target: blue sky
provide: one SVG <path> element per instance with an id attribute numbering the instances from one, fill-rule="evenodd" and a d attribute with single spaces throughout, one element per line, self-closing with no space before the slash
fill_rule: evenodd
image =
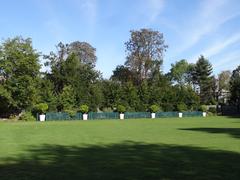
<path id="1" fill-rule="evenodd" d="M 234 70 L 240 63 L 240 0 L 9 0 L 7 1 L 1 0 L 0 5 L 0 38 L 4 39 L 20 35 L 25 38 L 32 37 L 34 48 L 45 54 L 55 50 L 55 45 L 60 41 L 66 43 L 78 40 L 88 42 L 97 49 L 97 55 L 98 59 L 96 68 L 102 72 L 104 77 L 108 78 L 112 74 L 112 70 L 119 64 L 124 64 L 126 55 L 124 44 L 130 37 L 129 30 L 136 30 L 142 28 L 151 28 L 159 31 L 163 33 L 166 42 L 169 46 L 164 58 L 163 71 L 167 72 L 173 63 L 181 59 L 186 59 L 190 62 L 195 62 L 201 53 L 208 58 L 212 64 L 214 69 L 214 74 L 217 74 L 223 70 Z"/>

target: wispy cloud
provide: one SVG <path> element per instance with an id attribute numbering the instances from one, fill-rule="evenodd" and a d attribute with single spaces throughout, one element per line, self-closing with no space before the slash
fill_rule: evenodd
<path id="1" fill-rule="evenodd" d="M 212 45 L 206 48 L 205 50 L 201 51 L 196 55 L 189 59 L 193 62 L 196 61 L 197 57 L 198 59 L 199 54 L 204 54 L 202 55 L 209 57 L 207 58 L 211 58 L 211 57 L 220 53 L 225 49 L 234 44 L 240 42 L 240 33 L 237 33 L 229 37 L 224 39 L 225 40 L 218 41 Z"/>
<path id="2" fill-rule="evenodd" d="M 240 52 L 238 51 L 235 51 L 228 53 L 223 56 L 217 59 L 219 60 L 213 64 L 213 68 L 216 70 L 220 70 L 224 68 L 225 69 L 229 69 L 231 70 L 237 66 L 240 65 L 239 58 L 240 60 Z"/>
<path id="3" fill-rule="evenodd" d="M 148 0 L 148 6 L 149 10 L 147 11 L 149 14 L 149 20 L 150 22 L 154 22 L 158 17 L 164 8 L 165 4 L 165 0 Z"/>
<path id="4" fill-rule="evenodd" d="M 54 3 L 49 0 L 35 0 L 35 2 L 38 6 L 38 7 L 42 12 L 42 13 L 45 17 L 45 19 L 43 23 L 48 32 L 53 36 L 56 41 L 60 41 L 65 35 L 66 30 L 64 24 L 63 26 L 63 22 L 61 22 L 55 9 L 53 4 Z"/>
<path id="5" fill-rule="evenodd" d="M 62 23 L 60 23 L 60 21 L 56 18 L 52 17 L 48 19 L 45 23 L 45 25 L 47 29 L 55 39 L 56 41 L 60 41 L 64 39 L 64 36 L 66 33 L 65 29 Z"/>
<path id="6" fill-rule="evenodd" d="M 74 1 L 79 10 L 80 13 L 82 17 L 83 16 L 86 22 L 90 24 L 88 25 L 94 26 L 96 22 L 97 18 L 97 14 L 98 0 L 76 0 Z"/>
<path id="7" fill-rule="evenodd" d="M 181 53 L 187 50 L 195 45 L 205 36 L 215 32 L 217 30 L 224 24 L 234 18 L 240 15 L 240 11 L 229 11 L 226 7 L 229 1 L 227 0 L 204 0 L 206 1 L 202 1 L 202 3 L 200 6 L 197 14 L 188 20 L 188 23 L 179 33 L 183 34 L 183 39 L 184 37 L 186 43 L 182 44 L 181 48 L 178 48 L 177 53 Z"/>

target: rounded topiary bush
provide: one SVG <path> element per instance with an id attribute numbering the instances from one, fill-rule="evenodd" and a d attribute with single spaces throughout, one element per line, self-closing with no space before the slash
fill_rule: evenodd
<path id="1" fill-rule="evenodd" d="M 126 112 L 126 107 L 122 105 L 118 105 L 117 107 L 117 111 L 120 113 L 122 113 Z"/>
<path id="2" fill-rule="evenodd" d="M 177 105 L 177 109 L 179 112 L 183 112 L 188 110 L 188 108 L 186 104 L 182 103 L 181 103 Z"/>
<path id="3" fill-rule="evenodd" d="M 47 112 L 48 108 L 48 104 L 44 103 L 40 103 L 36 105 L 35 106 L 34 108 L 37 113 L 41 114 L 45 114 Z"/>
<path id="4" fill-rule="evenodd" d="M 157 105 L 151 105 L 149 108 L 149 109 L 151 113 L 155 113 L 159 111 L 160 109 L 161 108 Z"/>
<path id="5" fill-rule="evenodd" d="M 33 116 L 31 112 L 24 112 L 19 118 L 20 121 L 36 121 L 35 117 Z"/>
<path id="6" fill-rule="evenodd" d="M 89 107 L 86 105 L 81 105 L 79 111 L 84 114 L 87 114 L 89 111 Z"/>

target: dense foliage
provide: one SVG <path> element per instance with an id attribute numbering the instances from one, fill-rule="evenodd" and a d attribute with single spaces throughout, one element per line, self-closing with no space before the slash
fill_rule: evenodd
<path id="1" fill-rule="evenodd" d="M 149 109 L 151 113 L 155 113 L 159 111 L 160 109 L 161 108 L 157 105 L 151 105 Z"/>
<path id="2" fill-rule="evenodd" d="M 38 82 L 39 84 L 40 73 L 39 54 L 33 48 L 31 39 L 24 39 L 20 37 L 17 37 L 12 39 L 7 39 L 0 47 L 0 75 L 1 79 L 0 88 L 1 93 L 0 96 L 0 100 L 1 114 L 8 113 L 20 112 L 25 109 L 27 110 L 32 108 L 34 104 L 39 101 Z"/>
<path id="3" fill-rule="evenodd" d="M 231 101 L 233 104 L 234 105 L 238 106 L 239 111 L 240 109 L 240 66 L 238 66 L 233 72 L 231 77 L 230 84 L 231 97 Z"/>
<path id="4" fill-rule="evenodd" d="M 40 54 L 33 48 L 31 39 L 26 39 L 19 37 L 5 40 L 0 46 L 0 116 L 9 116 L 12 114 L 18 114 L 23 111 L 37 111 L 33 108 L 39 107 L 38 111 L 42 113 L 46 112 L 46 108 L 41 107 L 48 107 L 48 111 L 64 111 L 74 115 L 82 104 L 87 105 L 88 109 L 81 112 L 96 111 L 116 111 L 119 105 L 123 106 L 125 111 L 148 111 L 151 105 L 155 105 L 165 111 L 178 111 L 197 110 L 201 109 L 201 105 L 221 103 L 231 103 L 239 106 L 240 98 L 239 91 L 239 77 L 240 66 L 232 74 L 228 71 L 223 72 L 217 77 L 212 76 L 212 65 L 204 56 L 200 56 L 195 65 L 188 63 L 187 60 L 181 60 L 172 65 L 169 73 L 164 74 L 161 69 L 163 64 L 164 54 L 167 48 L 162 33 L 148 29 L 141 29 L 141 30 L 131 31 L 130 39 L 125 43 L 127 55 L 124 65 L 118 65 L 109 79 L 103 79 L 100 72 L 95 67 L 97 59 L 96 54 L 96 49 L 86 42 L 75 41 L 68 44 L 59 43 L 56 50 L 47 55 L 42 56 L 46 61 L 45 66 L 48 67 L 46 72 L 40 72 Z M 227 91 L 231 91 L 231 96 L 223 96 Z M 156 111 L 155 108 L 150 111 Z"/>

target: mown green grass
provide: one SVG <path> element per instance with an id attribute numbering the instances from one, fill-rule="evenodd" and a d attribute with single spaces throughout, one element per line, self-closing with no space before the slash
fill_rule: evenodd
<path id="1" fill-rule="evenodd" d="M 240 119 L 236 118 L 218 117 L 210 117 L 206 118 L 184 118 L 148 119 L 81 121 L 45 122 L 0 122 L 0 179 L 240 179 Z"/>

